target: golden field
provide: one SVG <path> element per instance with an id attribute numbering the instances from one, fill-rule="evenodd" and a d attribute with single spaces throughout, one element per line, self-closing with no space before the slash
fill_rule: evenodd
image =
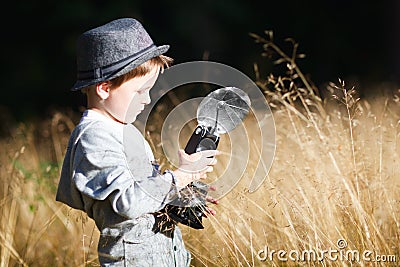
<path id="1" fill-rule="evenodd" d="M 317 92 L 305 79 L 292 58 L 281 56 L 288 65 L 289 73 L 286 77 L 269 76 L 265 79 L 259 79 L 258 83 L 272 109 L 275 126 L 276 149 L 273 162 L 267 178 L 256 192 L 248 193 L 247 186 L 255 168 L 252 164 L 258 156 L 256 146 L 250 146 L 251 156 L 245 173 L 239 183 L 214 207 L 217 212 L 216 216 L 205 219 L 205 230 L 195 230 L 182 226 L 185 241 L 194 258 L 192 262 L 193 266 L 397 266 L 400 259 L 400 157 L 400 98 L 392 93 L 358 99 L 357 92 L 339 80 L 338 86 L 331 84 L 331 95 L 321 100 Z M 79 114 L 59 110 L 52 117 L 38 121 L 28 121 L 10 129 L 8 134 L 2 138 L 0 204 L 1 219 L 0 226 L 0 266 L 98 266 L 96 251 L 98 232 L 92 220 L 82 213 L 71 209 L 55 201 L 55 194 L 60 168 L 70 132 L 79 119 Z M 319 252 L 330 249 L 342 253 L 343 258 L 318 260 L 292 260 L 297 252 L 310 251 Z M 257 138 L 254 117 L 250 116 L 245 121 L 249 141 Z M 228 158 L 231 144 L 222 142 L 219 148 Z M 150 141 L 159 149 L 159 139 L 155 129 Z M 355 255 L 355 251 L 369 258 L 352 261 L 350 256 Z M 224 171 L 224 156 L 215 169 L 216 173 Z M 270 258 L 259 251 L 267 249 L 276 251 Z M 367 261 L 381 255 L 381 261 Z M 279 249 L 286 252 L 278 257 Z M 155 126 L 160 122 L 153 117 Z"/>
<path id="2" fill-rule="evenodd" d="M 399 134 L 400 104 L 396 98 L 381 97 L 371 100 L 360 99 L 357 103 L 357 114 L 349 121 L 345 108 L 333 102 L 324 109 L 325 114 L 312 117 L 313 122 L 306 120 L 300 111 L 282 106 L 273 110 L 276 129 L 276 151 L 272 167 L 267 178 L 259 189 L 253 193 L 246 192 L 246 176 L 215 208 L 219 214 L 205 220 L 206 230 L 198 231 L 183 227 L 186 243 L 195 258 L 195 266 L 256 266 L 291 265 L 290 261 L 281 262 L 274 257 L 275 261 L 260 261 L 257 257 L 257 252 L 267 246 L 271 249 L 297 250 L 337 248 L 336 241 L 342 238 L 348 242 L 348 249 L 363 251 L 371 250 L 382 255 L 399 255 L 399 233 L 400 185 Z M 74 124 L 70 117 L 57 112 L 52 119 L 41 123 L 20 124 L 9 137 L 2 140 L 1 175 L 2 179 L 1 196 L 1 266 L 22 264 L 28 266 L 73 266 L 96 265 L 96 242 L 98 233 L 92 221 L 83 214 L 70 209 L 54 200 L 60 165 L 69 134 Z M 349 263 L 339 262 L 326 262 L 327 266 L 342 266 Z M 223 168 L 222 163 L 215 168 Z M 320 264 L 309 262 L 311 266 Z M 220 149 L 224 151 L 223 143 Z"/>

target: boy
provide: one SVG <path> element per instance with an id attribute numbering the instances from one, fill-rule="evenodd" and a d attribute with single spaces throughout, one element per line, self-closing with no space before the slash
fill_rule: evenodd
<path id="1" fill-rule="evenodd" d="M 98 248 L 99 261 L 102 266 L 190 266 L 190 253 L 185 249 L 179 228 L 173 225 L 172 232 L 167 233 L 158 228 L 156 221 L 160 218 L 157 214 L 166 204 L 174 198 L 179 190 L 195 180 L 206 177 L 207 172 L 211 172 L 216 160 L 217 151 L 203 151 L 189 156 L 180 149 L 178 153 L 180 161 L 178 169 L 161 174 L 157 172 L 152 164 L 154 157 L 148 144 L 138 130 L 131 124 L 146 105 L 150 103 L 149 91 L 154 84 L 160 72 L 171 63 L 171 59 L 163 55 L 170 46 L 156 46 L 141 24 L 135 19 L 121 18 L 83 33 L 77 41 L 77 56 L 78 80 L 71 90 L 81 90 L 87 94 L 87 109 L 71 135 L 64 160 L 56 199 L 76 209 L 84 210 L 94 220 L 100 232 L 100 238 Z"/>

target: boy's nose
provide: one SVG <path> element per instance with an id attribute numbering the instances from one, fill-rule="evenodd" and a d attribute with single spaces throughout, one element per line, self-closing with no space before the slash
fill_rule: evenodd
<path id="1" fill-rule="evenodd" d="M 146 106 L 147 105 L 151 103 L 151 100 L 149 92 L 147 92 L 144 97 L 143 102 Z"/>

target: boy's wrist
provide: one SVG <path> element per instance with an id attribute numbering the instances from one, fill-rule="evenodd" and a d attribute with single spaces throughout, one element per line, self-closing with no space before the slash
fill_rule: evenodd
<path id="1" fill-rule="evenodd" d="M 165 174 L 167 174 L 171 176 L 173 186 L 175 186 L 177 190 L 178 191 L 183 188 L 184 187 L 182 187 L 178 184 L 179 182 L 176 174 L 175 172 L 177 171 L 173 171 L 168 169 L 165 172 Z"/>

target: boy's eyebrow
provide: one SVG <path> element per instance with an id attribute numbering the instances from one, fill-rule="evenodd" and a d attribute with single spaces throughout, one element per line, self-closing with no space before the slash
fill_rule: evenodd
<path id="1" fill-rule="evenodd" d="M 151 86 L 147 85 L 149 86 L 143 86 L 138 89 L 138 91 L 145 91 L 151 89 Z"/>

